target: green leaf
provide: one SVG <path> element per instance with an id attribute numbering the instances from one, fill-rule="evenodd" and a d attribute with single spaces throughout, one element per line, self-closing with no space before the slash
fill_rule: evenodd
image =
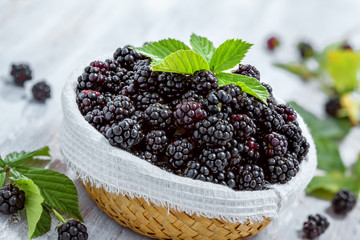
<path id="1" fill-rule="evenodd" d="M 356 177 L 360 180 L 360 155 L 359 153 L 358 158 L 356 162 L 353 167 L 353 171 Z"/>
<path id="2" fill-rule="evenodd" d="M 44 202 L 44 198 L 42 196 L 39 189 L 32 180 L 23 178 L 21 179 L 17 179 L 16 182 L 20 190 L 24 190 L 26 198 L 25 201 L 25 207 L 27 216 L 28 226 L 28 239 L 30 239 L 33 235 L 35 231 L 37 225 L 42 215 L 43 210 L 42 203 Z"/>
<path id="3" fill-rule="evenodd" d="M 306 189 L 306 193 L 324 199 L 331 200 L 336 193 L 341 189 L 345 188 L 353 192 L 356 196 L 359 194 L 360 186 L 360 182 L 354 178 L 338 172 L 330 173 L 323 176 L 315 176 L 308 185 Z"/>
<path id="4" fill-rule="evenodd" d="M 6 164 L 4 160 L 0 158 L 0 166 L 4 167 Z"/>
<path id="5" fill-rule="evenodd" d="M 46 157 L 50 157 L 49 148 L 50 147 L 46 146 L 44 147 L 31 152 L 23 152 L 25 151 L 10 153 L 12 154 L 7 155 L 4 160 L 10 167 L 14 167 L 19 165 L 27 161 L 32 159 L 33 157 L 38 156 Z"/>
<path id="6" fill-rule="evenodd" d="M 324 170 L 328 172 L 336 172 L 334 171 L 345 172 L 346 168 L 342 162 L 337 143 L 332 140 L 325 138 L 314 137 L 315 144 L 317 148 L 318 168 Z"/>
<path id="7" fill-rule="evenodd" d="M 45 201 L 44 203 L 49 206 L 57 209 L 61 211 L 65 212 L 81 221 L 83 221 L 82 217 L 80 213 L 79 208 L 77 192 L 76 188 L 72 181 L 65 175 L 55 171 L 47 169 L 31 168 L 21 166 L 16 168 L 16 170 L 33 181 L 39 188 L 43 197 L 44 197 Z"/>
<path id="8" fill-rule="evenodd" d="M 212 42 L 207 39 L 206 37 L 202 37 L 194 34 L 192 34 L 190 40 L 191 46 L 192 46 L 194 51 L 199 54 L 209 63 L 210 63 L 212 57 L 216 49 L 215 48 Z"/>
<path id="9" fill-rule="evenodd" d="M 153 66 L 152 65 L 152 70 L 155 71 L 170 72 L 184 74 L 192 74 L 197 71 L 202 70 L 209 70 L 209 66 L 202 56 L 198 54 L 191 50 L 180 50 L 178 51 L 173 53 L 166 57 L 160 64 Z"/>
<path id="10" fill-rule="evenodd" d="M 322 71 L 325 68 L 327 60 L 327 56 L 330 51 L 337 50 L 341 49 L 341 45 L 342 46 L 347 42 L 343 41 L 341 42 L 339 42 L 328 45 L 323 51 L 315 55 L 318 62 L 320 66 L 319 66 Z"/>
<path id="11" fill-rule="evenodd" d="M 31 238 L 35 238 L 44 234 L 50 230 L 51 226 L 51 217 L 49 212 L 48 209 L 47 209 L 43 207 L 43 211 L 39 220 L 37 223 L 36 227 L 32 236 L 31 237 Z"/>
<path id="12" fill-rule="evenodd" d="M 310 71 L 305 65 L 301 63 L 293 62 L 294 63 L 283 64 L 277 63 L 273 65 L 277 67 L 283 69 L 300 77 L 305 80 L 309 80 L 309 79 L 318 77 L 317 73 Z"/>
<path id="13" fill-rule="evenodd" d="M 48 165 L 51 161 L 50 159 L 46 159 L 32 158 L 31 160 L 27 160 L 27 161 L 21 164 L 21 166 L 29 167 L 42 168 L 43 168 Z"/>
<path id="14" fill-rule="evenodd" d="M 0 173 L 0 187 L 4 185 L 6 178 L 6 172 L 4 171 Z"/>
<path id="15" fill-rule="evenodd" d="M 211 59 L 210 64 L 210 69 L 215 73 L 216 73 L 227 70 L 232 68 L 241 62 L 245 55 L 253 44 L 248 43 L 240 39 L 231 39 L 226 41 L 217 48 L 214 53 Z"/>
<path id="16" fill-rule="evenodd" d="M 221 72 L 215 76 L 217 77 L 219 81 L 218 82 L 219 86 L 227 85 L 229 84 L 233 84 L 238 86 L 241 87 L 242 91 L 243 91 L 259 99 L 265 103 L 267 104 L 267 99 L 269 95 L 268 91 L 267 90 L 257 79 L 242 75 Z"/>

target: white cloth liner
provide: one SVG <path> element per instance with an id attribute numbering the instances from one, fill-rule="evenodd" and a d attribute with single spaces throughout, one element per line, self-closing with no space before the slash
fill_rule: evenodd
<path id="1" fill-rule="evenodd" d="M 71 74 L 62 92 L 62 103 L 64 118 L 61 130 L 60 146 L 67 166 L 75 171 L 83 182 L 90 183 L 94 186 L 104 188 L 107 192 L 126 195 L 133 197 L 142 197 L 146 200 L 168 209 L 170 208 L 190 214 L 195 214 L 209 218 L 215 218 L 234 223 L 243 223 L 249 220 L 253 222 L 259 222 L 265 218 L 274 218 L 301 194 L 314 175 L 317 163 L 315 145 L 307 127 L 302 118 L 298 114 L 298 122 L 311 146 L 308 156 L 301 164 L 299 173 L 289 183 L 269 185 L 267 190 L 257 191 L 236 191 L 224 186 L 200 181 L 175 175 L 165 171 L 118 148 L 112 147 L 104 137 L 86 121 L 79 111 L 76 102 L 75 90 L 78 77 L 82 72 L 85 65 L 81 65 Z"/>

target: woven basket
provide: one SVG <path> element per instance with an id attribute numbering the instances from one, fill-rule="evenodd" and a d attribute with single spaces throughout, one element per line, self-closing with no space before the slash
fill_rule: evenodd
<path id="1" fill-rule="evenodd" d="M 126 196 L 108 193 L 102 188 L 97 188 L 88 183 L 83 185 L 89 196 L 98 206 L 99 208 L 118 223 L 126 227 L 130 228 L 134 231 L 149 237 L 161 239 L 192 239 L 203 240 L 208 239 L 219 240 L 244 239 L 256 234 L 268 225 L 271 220 L 266 218 L 260 223 L 255 222 L 251 223 L 248 221 L 243 224 L 226 222 L 218 219 L 211 219 L 194 215 L 189 215 L 183 212 L 179 212 L 172 209 L 168 210 L 162 207 L 157 206 L 150 201 L 149 204 L 142 198 L 133 198 Z"/>

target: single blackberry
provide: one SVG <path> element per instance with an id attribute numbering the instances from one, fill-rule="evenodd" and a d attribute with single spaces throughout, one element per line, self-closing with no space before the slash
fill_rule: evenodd
<path id="1" fill-rule="evenodd" d="M 280 127 L 280 131 L 279 131 L 282 135 L 286 136 L 289 144 L 289 146 L 291 146 L 293 142 L 298 142 L 302 140 L 302 132 L 301 128 L 297 125 L 293 123 L 287 123 Z"/>
<path id="2" fill-rule="evenodd" d="M 267 41 L 267 49 L 271 51 L 272 51 L 280 45 L 279 39 L 276 37 L 270 37 Z"/>
<path id="3" fill-rule="evenodd" d="M 146 135 L 145 141 L 146 145 L 146 149 L 154 153 L 158 154 L 164 152 L 168 143 L 168 139 L 166 135 L 165 131 L 161 130 L 153 130 Z"/>
<path id="4" fill-rule="evenodd" d="M 232 109 L 234 114 L 236 114 L 240 113 L 248 115 L 249 117 L 253 119 L 257 119 L 261 117 L 265 105 L 260 102 L 254 97 L 244 92 L 241 92 L 236 98 L 236 99 L 232 101 Z"/>
<path id="5" fill-rule="evenodd" d="M 310 215 L 309 214 L 308 219 L 303 225 L 303 232 L 306 238 L 310 239 L 314 239 L 318 237 L 323 234 L 328 227 L 329 227 L 329 223 L 327 219 L 323 216 L 319 214 L 314 215 L 316 216 Z"/>
<path id="6" fill-rule="evenodd" d="M 136 151 L 134 154 L 141 159 L 145 160 L 149 162 L 154 165 L 158 166 L 162 166 L 164 163 L 165 162 L 161 162 L 159 157 L 155 154 L 149 151 L 143 151 L 145 152 L 140 151 Z"/>
<path id="7" fill-rule="evenodd" d="M 257 190 L 261 190 L 265 188 L 265 180 L 264 173 L 262 168 L 256 165 L 247 165 L 243 166 L 240 166 L 237 173 L 236 177 L 237 181 L 237 188 L 240 190 L 248 190 L 252 191 Z"/>
<path id="8" fill-rule="evenodd" d="M 288 154 L 288 158 L 277 156 L 267 159 L 267 160 L 264 167 L 266 175 L 266 179 L 271 183 L 279 183 L 283 184 L 291 180 L 296 175 L 299 170 L 299 163 L 297 159 L 295 159 L 291 158 Z"/>
<path id="9" fill-rule="evenodd" d="M 205 164 L 203 164 L 197 161 L 193 160 L 187 163 L 187 166 L 185 170 L 184 171 L 184 176 L 194 179 L 201 180 L 207 182 L 213 182 L 214 178 L 214 177 L 208 167 L 205 166 Z"/>
<path id="10" fill-rule="evenodd" d="M 156 129 L 164 129 L 164 130 L 171 126 L 172 122 L 172 115 L 173 115 L 170 109 L 167 105 L 157 103 L 150 105 L 144 112 L 144 119 L 145 121 L 151 128 Z"/>
<path id="11" fill-rule="evenodd" d="M 151 104 L 158 103 L 162 104 L 164 103 L 164 99 L 157 93 L 153 93 L 145 91 L 146 92 L 138 92 L 131 97 L 135 104 L 136 109 L 139 110 L 143 111 L 147 109 Z"/>
<path id="12" fill-rule="evenodd" d="M 256 67 L 251 65 L 247 65 L 239 64 L 237 69 L 233 71 L 231 71 L 235 74 L 243 75 L 246 76 L 254 78 L 260 81 L 260 73 L 256 68 Z"/>
<path id="13" fill-rule="evenodd" d="M 279 130 L 285 123 L 283 117 L 274 110 L 264 105 L 262 115 L 258 121 L 257 120 L 258 126 L 258 128 L 259 132 L 263 134 L 263 135 L 272 132 L 279 131 Z"/>
<path id="14" fill-rule="evenodd" d="M 196 93 L 196 91 L 192 90 L 187 91 L 185 94 L 182 95 L 181 99 L 181 103 L 188 102 L 197 102 L 201 103 L 202 102 L 204 98 L 203 96 Z"/>
<path id="15" fill-rule="evenodd" d="M 342 107 L 339 99 L 337 98 L 329 98 L 325 105 L 325 110 L 328 115 L 333 117 L 337 117 L 339 111 Z"/>
<path id="16" fill-rule="evenodd" d="M 356 197 L 353 193 L 346 189 L 341 189 L 341 190 L 337 192 L 332 201 L 332 206 L 335 213 L 340 214 L 346 214 L 352 210 L 355 206 L 357 201 Z"/>
<path id="17" fill-rule="evenodd" d="M 34 99 L 40 102 L 45 102 L 46 100 L 47 99 L 51 97 L 51 91 L 50 86 L 45 82 L 47 81 L 41 81 L 37 83 L 32 87 L 32 92 Z"/>
<path id="18" fill-rule="evenodd" d="M 76 101 L 78 105 L 79 109 L 82 114 L 82 115 L 86 115 L 86 113 L 93 110 L 94 109 L 102 109 L 105 104 L 106 100 L 104 96 L 99 92 L 90 90 L 84 90 L 77 94 L 77 98 Z"/>
<path id="19" fill-rule="evenodd" d="M 203 108 L 202 104 L 195 102 L 185 102 L 177 105 L 175 111 L 173 112 L 174 118 L 176 122 L 179 126 L 183 127 L 186 129 L 194 129 L 195 125 L 195 123 L 207 117 L 207 113 L 206 112 Z"/>
<path id="20" fill-rule="evenodd" d="M 104 75 L 105 77 L 103 87 L 103 91 L 108 91 L 115 94 L 118 94 L 123 87 L 127 85 L 125 82 L 129 77 L 128 76 L 128 71 L 124 68 L 120 68 L 119 63 L 114 60 L 110 59 L 106 59 L 104 63 L 108 65 L 108 70 Z"/>
<path id="21" fill-rule="evenodd" d="M 209 113 L 227 112 L 231 112 L 231 108 L 227 109 L 225 108 L 229 105 L 233 98 L 232 97 L 229 93 L 222 89 L 219 90 L 210 92 L 206 98 L 203 103 L 205 107 Z"/>
<path id="22" fill-rule="evenodd" d="M 259 145 L 254 137 L 248 137 L 248 138 L 238 143 L 237 148 L 241 157 L 242 161 L 248 164 L 255 164 L 260 157 L 260 149 Z"/>
<path id="23" fill-rule="evenodd" d="M 188 88 L 188 80 L 186 75 L 174 73 L 165 72 L 161 72 L 163 73 L 160 73 L 157 80 L 159 85 L 157 91 L 158 89 L 158 92 L 163 98 L 168 99 L 171 101 L 178 98 L 183 95 Z"/>
<path id="24" fill-rule="evenodd" d="M 235 137 L 240 138 L 238 139 L 243 139 L 256 134 L 256 126 L 252 119 L 247 116 L 248 115 L 242 114 L 235 114 L 231 115 L 231 121 L 230 121 L 234 128 L 234 133 Z"/>
<path id="25" fill-rule="evenodd" d="M 107 122 L 105 116 L 104 117 L 104 112 L 98 109 L 94 109 L 94 110 L 87 112 L 84 118 L 85 118 L 86 121 L 95 128 L 99 130 L 102 126 L 105 126 Z"/>
<path id="26" fill-rule="evenodd" d="M 71 240 L 75 239 L 82 240 L 86 240 L 88 239 L 88 235 L 86 226 L 82 223 L 76 220 L 70 220 L 67 222 L 62 224 L 58 229 L 58 240 Z"/>
<path id="27" fill-rule="evenodd" d="M 273 132 L 264 136 L 263 148 L 264 152 L 267 157 L 282 156 L 284 156 L 287 151 L 288 147 L 288 142 L 285 136 L 282 135 L 275 132 Z"/>
<path id="28" fill-rule="evenodd" d="M 194 146 L 188 139 L 184 138 L 184 139 L 174 141 L 173 143 L 169 144 L 166 150 L 166 155 L 169 159 L 169 163 L 172 168 L 176 170 L 182 168 L 193 158 L 193 154 Z"/>
<path id="29" fill-rule="evenodd" d="M 197 71 L 191 76 L 190 77 L 190 88 L 194 90 L 199 94 L 205 95 L 212 90 L 214 90 L 218 89 L 218 80 L 215 76 L 211 71 Z"/>
<path id="30" fill-rule="evenodd" d="M 237 186 L 236 181 L 236 177 L 235 172 L 229 169 L 227 169 L 223 172 L 219 173 L 216 177 L 217 181 L 221 182 L 219 183 L 223 183 L 227 186 L 233 189 L 236 189 Z"/>
<path id="31" fill-rule="evenodd" d="M 232 160 L 233 159 L 238 158 L 240 153 L 238 147 L 238 141 L 234 138 L 233 138 L 227 142 L 225 146 L 228 151 L 230 152 Z"/>
<path id="32" fill-rule="evenodd" d="M 142 140 L 143 136 L 143 135 L 140 124 L 139 124 L 135 121 L 128 118 L 127 118 L 117 123 L 113 124 L 106 132 L 105 136 L 108 140 L 109 142 L 112 146 L 116 146 L 125 150 L 128 150 L 135 145 L 136 145 Z"/>
<path id="33" fill-rule="evenodd" d="M 32 79 L 32 72 L 30 66 L 27 64 L 12 64 L 11 67 L 10 74 L 13 78 L 14 83 L 18 86 L 24 86 L 25 81 L 28 81 Z"/>
<path id="34" fill-rule="evenodd" d="M 297 46 L 299 53 L 302 59 L 304 60 L 314 56 L 314 51 L 312 47 L 309 43 L 303 42 L 299 42 Z"/>
<path id="35" fill-rule="evenodd" d="M 122 67 L 127 69 L 128 70 L 133 70 L 134 65 L 137 61 L 142 60 L 147 58 L 145 56 L 130 48 L 132 46 L 128 45 L 126 45 L 122 48 L 119 48 L 114 52 L 113 57 L 120 65 Z"/>
<path id="36" fill-rule="evenodd" d="M 104 89 L 105 79 L 106 79 L 108 75 L 109 67 L 108 63 L 100 61 L 94 61 L 89 64 L 89 66 L 85 67 L 84 71 L 80 77 L 79 75 L 78 81 L 77 88 L 79 91 L 84 90 L 88 90 L 101 91 Z"/>
<path id="37" fill-rule="evenodd" d="M 140 60 L 134 64 L 134 73 L 135 71 L 134 78 L 134 82 L 137 86 L 137 88 L 141 91 L 146 91 L 155 92 L 157 89 L 159 72 L 153 71 L 151 71 L 150 64 L 151 61 L 148 59 L 144 60 Z"/>
<path id="38" fill-rule="evenodd" d="M 234 132 L 234 128 L 229 122 L 225 120 L 221 120 L 215 116 L 211 116 L 207 118 L 200 121 L 195 124 L 195 129 L 193 133 L 194 138 L 200 145 L 205 146 L 225 146 L 227 142 L 231 140 L 233 136 Z"/>
<path id="39" fill-rule="evenodd" d="M 303 135 L 299 141 L 289 141 L 289 150 L 293 152 L 298 156 L 298 160 L 301 161 L 304 159 L 309 151 L 310 147 L 310 144 L 309 144 L 304 136 Z"/>
<path id="40" fill-rule="evenodd" d="M 17 187 L 11 184 L 7 184 L 1 188 L 0 189 L 0 212 L 1 212 L 5 214 L 11 214 L 15 213 L 20 210 L 22 210 L 25 206 L 25 193 Z"/>
<path id="41" fill-rule="evenodd" d="M 280 104 L 275 107 L 275 108 L 278 113 L 281 114 L 281 115 L 286 122 L 295 122 L 297 118 L 297 115 L 295 111 L 290 105 L 286 104 Z"/>
<path id="42" fill-rule="evenodd" d="M 199 157 L 199 161 L 205 166 L 214 174 L 224 171 L 228 164 L 231 159 L 231 155 L 229 151 L 227 151 L 225 147 L 215 147 L 217 148 L 204 149 L 203 148 Z"/>
<path id="43" fill-rule="evenodd" d="M 114 97 L 112 101 L 107 102 L 106 106 L 103 109 L 104 115 L 107 121 L 112 122 L 118 122 L 126 118 L 130 118 L 134 113 L 135 112 L 135 108 L 132 102 L 129 97 L 123 96 L 122 95 Z"/>

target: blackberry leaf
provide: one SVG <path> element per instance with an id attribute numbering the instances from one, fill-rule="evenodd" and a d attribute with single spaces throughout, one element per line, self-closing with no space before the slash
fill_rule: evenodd
<path id="1" fill-rule="evenodd" d="M 29 160 L 31 160 L 36 156 L 50 157 L 49 148 L 50 147 L 46 146 L 44 147 L 31 152 L 27 152 L 23 151 L 19 152 L 14 152 L 10 154 L 7 155 L 4 160 L 6 164 L 7 164 L 11 167 L 14 167 L 19 165 Z"/>
<path id="2" fill-rule="evenodd" d="M 300 77 L 305 80 L 309 80 L 309 79 L 318 77 L 318 74 L 309 70 L 306 66 L 306 64 L 293 62 L 293 63 L 284 64 L 278 63 L 277 63 L 273 65 L 277 67 L 283 69 Z"/>
<path id="3" fill-rule="evenodd" d="M 190 39 L 190 43 L 194 51 L 199 54 L 209 63 L 210 63 L 212 57 L 216 49 L 211 41 L 209 41 L 206 37 L 202 37 L 195 34 L 192 34 Z"/>
<path id="4" fill-rule="evenodd" d="M 317 168 L 323 170 L 327 172 L 335 172 L 333 171 L 341 172 L 345 172 L 346 168 L 342 161 L 339 151 L 339 149 L 338 145 L 334 140 L 330 140 L 326 138 L 319 138 L 315 136 L 314 135 L 314 139 L 317 150 L 318 165 Z"/>
<path id="5" fill-rule="evenodd" d="M 2 171 L 0 174 L 0 186 L 3 186 L 5 182 L 6 178 L 6 173 L 3 168 L 0 170 L 1 171 Z"/>
<path id="6" fill-rule="evenodd" d="M 35 238 L 44 234 L 50 230 L 51 226 L 51 217 L 49 212 L 48 209 L 45 208 L 44 207 L 40 218 L 38 222 L 37 223 L 36 227 L 32 236 L 31 237 L 31 238 Z"/>
<path id="7" fill-rule="evenodd" d="M 251 44 L 239 39 L 231 39 L 226 41 L 217 48 L 214 53 L 211 59 L 210 64 L 210 69 L 215 73 L 230 69 L 239 64 L 244 57 L 247 52 L 253 44 Z"/>

